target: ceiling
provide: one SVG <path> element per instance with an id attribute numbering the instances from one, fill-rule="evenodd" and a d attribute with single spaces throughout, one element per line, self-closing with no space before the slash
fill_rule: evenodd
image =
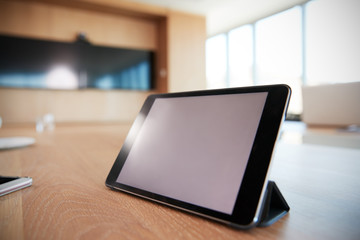
<path id="1" fill-rule="evenodd" d="M 130 0 L 136 2 L 140 2 L 165 7 L 170 9 L 182 11 L 206 16 L 207 22 L 207 35 L 211 36 L 216 34 L 244 24 L 250 23 L 256 20 L 287 9 L 299 4 L 307 2 L 309 0 Z"/>

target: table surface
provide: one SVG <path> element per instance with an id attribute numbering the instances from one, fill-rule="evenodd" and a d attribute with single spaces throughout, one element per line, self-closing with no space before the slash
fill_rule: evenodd
<path id="1" fill-rule="evenodd" d="M 0 239 L 258 239 L 360 239 L 360 149 L 329 147 L 317 145 L 288 143 L 280 140 L 275 152 L 270 179 L 275 181 L 291 208 L 290 213 L 269 227 L 246 230 L 236 230 L 224 225 L 126 194 L 110 190 L 105 186 L 104 182 L 130 127 L 126 124 L 80 125 L 58 125 L 53 132 L 35 133 L 35 127 L 19 126 L 5 126 L 0 129 L 0 137 L 24 136 L 36 138 L 36 143 L 28 147 L 9 150 L 0 150 L 0 175 L 17 176 L 29 176 L 33 178 L 33 185 L 25 189 L 0 197 Z"/>

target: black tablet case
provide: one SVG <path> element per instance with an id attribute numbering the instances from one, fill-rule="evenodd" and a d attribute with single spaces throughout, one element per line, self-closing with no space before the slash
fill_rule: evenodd
<path id="1" fill-rule="evenodd" d="M 258 227 L 264 227 L 269 226 L 277 221 L 289 212 L 290 208 L 280 191 L 275 182 L 273 181 L 269 181 L 267 187 L 265 194 L 264 200 L 263 201 L 262 210 Z"/>

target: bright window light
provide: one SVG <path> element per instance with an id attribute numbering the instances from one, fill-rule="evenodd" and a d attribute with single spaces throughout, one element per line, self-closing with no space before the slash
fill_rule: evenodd
<path id="1" fill-rule="evenodd" d="M 360 43 L 360 30 L 359 26 L 360 20 L 360 0 L 312 0 L 266 18 L 260 19 L 253 23 L 236 28 L 208 39 L 206 45 L 207 83 L 209 88 L 232 87 L 250 85 L 288 84 L 292 89 L 292 94 L 288 113 L 297 114 L 302 114 L 302 86 L 360 81 Z"/>
<path id="2" fill-rule="evenodd" d="M 256 64 L 256 84 L 262 85 L 273 84 L 288 84 L 292 89 L 292 95 L 289 107 L 289 112 L 294 113 L 302 113 L 302 94 L 301 90 L 302 82 L 302 48 L 301 15 L 301 7 L 295 7 L 288 10 L 264 19 L 257 22 L 255 27 L 256 41 L 255 40 L 256 48 L 255 58 Z"/>
<path id="3" fill-rule="evenodd" d="M 78 88 L 78 79 L 76 75 L 70 68 L 63 66 L 57 66 L 50 70 L 46 77 L 46 85 L 48 88 L 55 89 L 74 89 Z"/>
<path id="4" fill-rule="evenodd" d="M 319 0 L 309 2 L 306 7 L 306 84 L 311 85 L 316 85 L 330 83 L 342 83 L 346 82 L 359 81 L 360 71 L 360 29 L 359 25 L 360 21 L 360 0 Z"/>
<path id="5" fill-rule="evenodd" d="M 211 89 L 212 88 L 222 88 L 227 87 L 227 50 L 226 52 L 227 44 L 227 38 L 225 34 L 221 34 L 211 38 L 206 41 L 206 69 L 207 87 Z"/>
<path id="6" fill-rule="evenodd" d="M 253 77 L 253 29 L 252 25 L 246 25 L 230 31 L 228 36 L 229 38 L 229 87 L 248 86 L 254 84 Z"/>

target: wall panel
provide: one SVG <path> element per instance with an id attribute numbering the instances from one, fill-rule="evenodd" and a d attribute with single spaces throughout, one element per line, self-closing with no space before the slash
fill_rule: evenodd
<path id="1" fill-rule="evenodd" d="M 29 37 L 65 41 L 74 41 L 78 32 L 85 32 L 92 43 L 97 44 L 114 46 L 156 50 L 158 41 L 157 28 L 158 25 L 157 20 L 145 19 L 93 11 L 48 4 L 44 3 L 30 2 L 4 2 L 0 1 L 0 33 L 12 34 Z"/>
<path id="2" fill-rule="evenodd" d="M 205 56 L 206 22 L 205 17 L 173 11 L 167 9 L 118 0 L 61 0 L 8 1 L 0 0 L 0 34 L 5 34 L 50 40 L 69 41 L 74 41 L 78 32 L 85 32 L 92 43 L 110 46 L 136 48 L 156 51 L 155 92 L 179 91 L 201 89 L 206 88 L 205 73 Z M 131 91 L 106 91 L 92 90 L 70 91 L 57 91 L 29 89 L 12 89 L 0 88 L 0 114 L 5 124 L 9 122 L 34 122 L 36 118 L 47 113 L 54 114 L 57 122 L 82 122 L 109 121 L 132 122 L 146 97 L 151 92 Z"/>
<path id="3" fill-rule="evenodd" d="M 206 30 L 206 22 L 205 17 L 174 11 L 170 11 L 168 17 L 168 48 L 169 68 L 168 66 L 169 74 L 169 85 L 168 89 L 172 92 L 181 91 L 198 90 L 206 88 L 205 66 L 205 52 Z"/>

